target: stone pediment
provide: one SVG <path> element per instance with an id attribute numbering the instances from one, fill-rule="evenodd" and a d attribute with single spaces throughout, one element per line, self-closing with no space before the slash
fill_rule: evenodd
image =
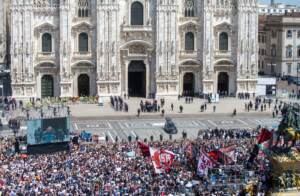
<path id="1" fill-rule="evenodd" d="M 73 26 L 72 27 L 72 32 L 77 31 L 90 31 L 94 29 L 94 26 L 91 24 L 87 22 L 81 22 Z"/>
<path id="2" fill-rule="evenodd" d="M 221 59 L 215 62 L 215 66 L 234 66 L 233 62 L 231 60 L 227 59 Z"/>
<path id="3" fill-rule="evenodd" d="M 50 23 L 46 22 L 47 23 L 44 23 L 35 27 L 34 30 L 34 34 L 37 35 L 40 33 L 47 32 L 53 32 L 57 30 L 57 27 L 54 25 Z"/>
<path id="4" fill-rule="evenodd" d="M 232 25 L 230 23 L 226 22 L 223 22 L 219 24 L 215 26 L 214 25 L 214 29 L 217 31 L 223 31 L 221 30 L 226 31 L 230 31 L 232 29 Z"/>
<path id="5" fill-rule="evenodd" d="M 193 59 L 186 59 L 179 62 L 180 67 L 181 66 L 196 66 L 196 67 L 201 65 L 201 62 L 197 60 Z"/>
<path id="6" fill-rule="evenodd" d="M 55 72 L 59 71 L 59 67 L 54 63 L 56 62 L 50 61 L 44 61 L 46 62 L 42 62 L 36 65 L 35 67 L 35 71 L 42 72 Z"/>
<path id="7" fill-rule="evenodd" d="M 144 51 L 148 50 L 152 50 L 153 47 L 152 44 L 146 41 L 142 40 L 133 40 L 128 42 L 127 42 L 120 47 L 122 50 L 125 49 L 129 49 L 131 51 L 135 51 L 140 49 L 140 50 Z"/>
<path id="8" fill-rule="evenodd" d="M 70 66 L 73 68 L 85 68 L 89 69 L 90 68 L 94 68 L 95 66 L 95 65 L 92 61 L 84 60 L 85 61 L 80 61 L 75 63 Z"/>
<path id="9" fill-rule="evenodd" d="M 180 25 L 179 29 L 180 27 L 180 30 L 187 32 L 185 31 L 197 31 L 198 29 L 198 24 L 194 21 L 187 21 Z"/>

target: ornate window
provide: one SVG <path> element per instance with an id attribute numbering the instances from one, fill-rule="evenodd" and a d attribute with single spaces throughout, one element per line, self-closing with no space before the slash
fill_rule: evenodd
<path id="1" fill-rule="evenodd" d="M 51 34 L 47 33 L 44 33 L 42 36 L 42 52 L 52 52 L 52 38 Z"/>
<path id="2" fill-rule="evenodd" d="M 79 52 L 88 52 L 88 37 L 87 33 L 80 33 L 79 36 L 78 40 L 79 46 Z"/>
<path id="3" fill-rule="evenodd" d="M 89 17 L 90 15 L 90 0 L 78 0 L 78 17 L 81 18 Z"/>
<path id="4" fill-rule="evenodd" d="M 286 35 L 287 38 L 292 38 L 292 31 L 291 30 L 287 30 Z"/>
<path id="5" fill-rule="evenodd" d="M 136 1 L 132 3 L 131 8 L 131 25 L 143 25 L 144 23 L 144 8 L 142 3 Z"/>
<path id="6" fill-rule="evenodd" d="M 292 46 L 287 46 L 286 49 L 286 58 L 292 58 Z"/>
<path id="7" fill-rule="evenodd" d="M 194 17 L 195 15 L 195 6 L 196 8 L 195 3 L 195 1 L 193 0 L 185 0 L 185 8 L 184 13 L 185 17 Z"/>
<path id="8" fill-rule="evenodd" d="M 221 34 L 220 32 L 219 39 L 219 50 L 226 51 L 228 50 L 228 34 L 226 32 L 222 32 Z"/>
<path id="9" fill-rule="evenodd" d="M 194 51 L 194 34 L 191 32 L 187 32 L 185 35 L 185 50 L 188 51 Z"/>

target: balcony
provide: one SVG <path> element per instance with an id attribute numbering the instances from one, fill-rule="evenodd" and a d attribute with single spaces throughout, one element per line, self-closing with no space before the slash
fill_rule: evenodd
<path id="1" fill-rule="evenodd" d="M 180 58 L 187 59 L 192 59 L 190 58 L 195 59 L 197 58 L 197 51 L 193 50 L 181 50 L 179 56 Z"/>
<path id="2" fill-rule="evenodd" d="M 36 60 L 40 61 L 51 60 L 49 61 L 54 61 L 56 57 L 56 54 L 53 52 L 39 52 L 41 53 L 37 53 L 36 58 Z"/>
<path id="3" fill-rule="evenodd" d="M 125 41 L 126 42 L 133 40 L 142 40 L 150 42 L 152 41 L 152 30 L 153 30 L 151 25 L 122 25 L 121 28 L 121 35 L 122 37 Z"/>
<path id="4" fill-rule="evenodd" d="M 214 53 L 215 58 L 227 58 L 231 59 L 232 54 L 231 51 L 227 50 L 215 50 Z"/>
<path id="5" fill-rule="evenodd" d="M 89 51 L 83 52 L 82 52 L 76 51 L 78 52 L 74 52 L 73 55 L 73 59 L 80 60 L 91 60 L 93 58 L 92 54 L 93 53 Z"/>

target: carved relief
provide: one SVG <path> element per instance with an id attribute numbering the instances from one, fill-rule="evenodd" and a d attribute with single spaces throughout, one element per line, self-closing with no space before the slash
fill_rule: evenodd
<path id="1" fill-rule="evenodd" d="M 143 45 L 133 44 L 135 45 L 131 45 L 129 48 L 129 53 L 132 54 L 146 54 L 146 50 L 144 46 Z"/>

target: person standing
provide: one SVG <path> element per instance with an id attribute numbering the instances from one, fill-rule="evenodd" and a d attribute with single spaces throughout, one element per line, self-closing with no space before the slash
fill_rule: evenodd
<path id="1" fill-rule="evenodd" d="M 216 112 L 216 106 L 214 104 L 213 108 L 213 112 Z"/>
<path id="2" fill-rule="evenodd" d="M 171 103 L 171 109 L 173 112 L 174 107 L 173 103 Z"/>
<path id="3" fill-rule="evenodd" d="M 137 111 L 137 117 L 140 117 L 140 114 L 141 110 L 139 108 Z"/>
<path id="4" fill-rule="evenodd" d="M 180 113 L 184 112 L 183 111 L 183 106 L 181 104 L 179 107 Z"/>

